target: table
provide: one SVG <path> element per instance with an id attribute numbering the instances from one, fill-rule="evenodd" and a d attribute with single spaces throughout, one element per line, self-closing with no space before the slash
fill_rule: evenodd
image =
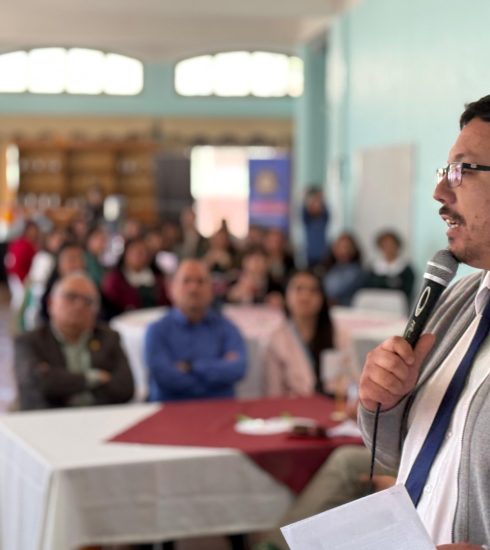
<path id="1" fill-rule="evenodd" d="M 105 443 L 108 439 L 158 410 L 160 404 L 132 404 L 128 405 L 51 411 L 15 413 L 0 417 L 0 550 L 69 550 L 86 545 L 155 541 L 207 535 L 240 533 L 271 528 L 279 521 L 292 499 L 292 492 L 235 449 Z"/>
<path id="2" fill-rule="evenodd" d="M 222 313 L 239 328 L 246 342 L 248 358 L 248 367 L 246 377 L 236 385 L 236 393 L 238 398 L 256 398 L 264 395 L 264 383 L 262 367 L 262 359 L 265 349 L 270 337 L 284 319 L 283 313 L 279 310 L 268 306 L 227 305 L 222 308 Z M 143 402 L 148 394 L 148 375 L 144 360 L 144 337 L 147 326 L 165 314 L 167 308 L 150 308 L 125 313 L 112 319 L 110 323 L 111 327 L 120 334 L 123 346 L 126 351 L 135 382 L 135 390 L 134 401 Z"/>
<path id="3" fill-rule="evenodd" d="M 291 501 L 291 492 L 238 451 L 231 449 L 105 443 L 107 439 L 156 411 L 160 404 L 133 404 L 128 405 L 70 410 L 18 413 L 2 416 L 0 422 L 0 547 L 4 550 L 69 550 L 92 544 L 110 544 L 166 540 L 205 535 L 240 533 L 271 528 L 279 519 Z"/>

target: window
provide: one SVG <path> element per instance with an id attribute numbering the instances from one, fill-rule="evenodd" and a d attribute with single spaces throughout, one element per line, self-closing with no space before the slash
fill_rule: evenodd
<path id="1" fill-rule="evenodd" d="M 174 77 L 176 92 L 184 96 L 201 96 L 238 97 L 252 96 L 261 97 L 297 97 L 301 95 L 303 90 L 303 63 L 299 58 L 277 53 L 236 51 L 196 57 L 184 60 L 176 65 Z"/>
<path id="2" fill-rule="evenodd" d="M 67 51 L 66 91 L 71 94 L 101 94 L 103 91 L 105 55 L 99 51 L 74 48 Z"/>
<path id="3" fill-rule="evenodd" d="M 77 48 L 65 49 L 56 47 L 14 52 L 0 55 L 0 93 L 32 93 L 55 94 L 63 93 L 93 95 L 103 94 L 114 95 L 136 95 L 143 90 L 143 64 L 138 60 L 120 55 L 89 49 Z"/>
<path id="4" fill-rule="evenodd" d="M 195 146 L 191 152 L 191 193 L 196 205 L 196 224 L 200 233 L 208 237 L 217 231 L 224 219 L 230 231 L 237 238 L 243 238 L 248 234 L 249 186 L 249 161 L 253 159 L 267 159 L 274 158 L 279 153 L 276 149 L 267 147 Z"/>
<path id="5" fill-rule="evenodd" d="M 0 55 L 0 90 L 3 92 L 19 93 L 27 91 L 28 58 L 28 53 L 21 51 Z"/>
<path id="6" fill-rule="evenodd" d="M 66 73 L 65 64 L 65 50 L 58 48 L 46 48 L 44 49 L 32 50 L 28 55 L 27 90 L 32 93 L 49 93 L 58 94 L 63 92 L 65 88 Z"/>

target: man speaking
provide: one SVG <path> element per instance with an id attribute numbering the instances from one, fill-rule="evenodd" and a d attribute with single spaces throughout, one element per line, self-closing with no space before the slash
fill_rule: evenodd
<path id="1" fill-rule="evenodd" d="M 403 337 L 393 337 L 385 341 L 367 355 L 360 383 L 360 422 L 365 440 L 370 443 L 373 431 L 376 407 L 381 405 L 376 456 L 383 465 L 399 471 L 398 482 L 404 483 L 428 531 L 439 550 L 478 550 L 490 546 L 490 396 L 490 265 L 490 95 L 467 106 L 460 119 L 461 132 L 450 152 L 447 166 L 438 170 L 434 198 L 442 204 L 439 213 L 448 226 L 447 234 L 449 249 L 457 260 L 484 271 L 461 279 L 443 294 L 429 319 L 425 332 L 413 349 Z"/>

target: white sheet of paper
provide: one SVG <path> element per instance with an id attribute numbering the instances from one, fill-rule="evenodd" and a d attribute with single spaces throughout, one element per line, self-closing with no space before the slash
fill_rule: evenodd
<path id="1" fill-rule="evenodd" d="M 334 427 L 327 430 L 327 435 L 330 437 L 362 437 L 356 421 L 349 419 Z"/>
<path id="2" fill-rule="evenodd" d="M 379 492 L 286 526 L 282 527 L 281 530 L 291 550 L 380 550 L 435 550 L 435 547 L 420 519 L 404 486 L 400 484 L 383 491 Z"/>

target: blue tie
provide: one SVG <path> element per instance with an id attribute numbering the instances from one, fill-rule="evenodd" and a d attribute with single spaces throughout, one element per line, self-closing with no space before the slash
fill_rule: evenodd
<path id="1" fill-rule="evenodd" d="M 415 506 L 417 506 L 434 460 L 441 446 L 451 420 L 452 414 L 457 404 L 466 382 L 467 376 L 480 346 L 490 331 L 490 300 L 488 300 L 474 336 L 446 391 L 421 449 L 415 460 L 408 477 L 405 486 Z"/>

